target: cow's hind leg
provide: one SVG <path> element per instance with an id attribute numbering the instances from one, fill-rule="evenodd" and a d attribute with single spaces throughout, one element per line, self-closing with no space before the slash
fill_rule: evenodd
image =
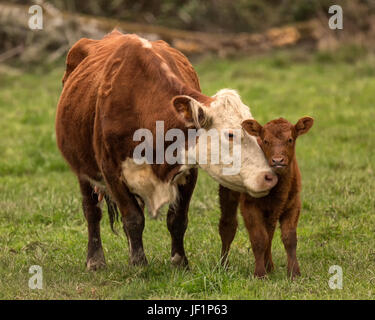
<path id="1" fill-rule="evenodd" d="M 116 204 L 120 211 L 122 217 L 123 227 L 125 233 L 127 237 L 130 253 L 130 265 L 147 265 L 147 260 L 144 252 L 142 236 L 145 224 L 144 212 L 138 203 L 135 197 L 130 191 L 124 182 L 118 178 L 115 165 L 111 162 L 103 162 L 102 167 L 103 172 L 107 187 L 109 188 L 108 193 Z"/>
<path id="2" fill-rule="evenodd" d="M 186 178 L 186 183 L 178 186 L 179 192 L 177 203 L 169 207 L 167 218 L 167 226 L 169 231 L 171 235 L 171 258 L 172 264 L 177 266 L 188 267 L 188 260 L 185 254 L 184 245 L 184 235 L 187 228 L 188 222 L 188 213 L 189 205 L 194 188 L 196 183 L 197 177 L 197 169 L 192 169 L 189 174 Z"/>
<path id="3" fill-rule="evenodd" d="M 88 270 L 96 270 L 100 268 L 105 266 L 105 260 L 102 245 L 100 233 L 100 222 L 102 215 L 101 210 L 98 205 L 98 195 L 94 191 L 89 182 L 81 179 L 79 180 L 82 196 L 82 204 L 85 217 L 87 221 L 88 227 L 88 250 L 87 255 L 86 266 Z"/>
<path id="4" fill-rule="evenodd" d="M 221 258 L 221 262 L 223 266 L 227 266 L 227 259 L 231 244 L 235 236 L 237 229 L 238 224 L 237 219 L 237 211 L 239 200 L 240 193 L 231 190 L 224 187 L 221 184 L 219 187 L 219 195 L 221 212 L 221 216 L 219 226 L 219 231 L 222 243 Z"/>

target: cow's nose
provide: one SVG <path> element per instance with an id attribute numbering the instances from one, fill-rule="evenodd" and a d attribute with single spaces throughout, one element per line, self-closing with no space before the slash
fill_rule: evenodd
<path id="1" fill-rule="evenodd" d="M 284 158 L 282 157 L 275 157 L 277 158 L 272 158 L 272 164 L 274 165 L 283 164 L 284 162 Z"/>
<path id="2" fill-rule="evenodd" d="M 277 175 L 271 172 L 272 173 L 266 173 L 264 177 L 266 185 L 270 188 L 272 188 L 276 185 L 278 180 Z"/>

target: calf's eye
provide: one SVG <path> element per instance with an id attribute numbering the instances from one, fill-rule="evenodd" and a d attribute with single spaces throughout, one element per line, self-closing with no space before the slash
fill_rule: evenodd
<path id="1" fill-rule="evenodd" d="M 289 143 L 293 143 L 293 139 L 291 138 L 289 138 L 288 141 Z"/>

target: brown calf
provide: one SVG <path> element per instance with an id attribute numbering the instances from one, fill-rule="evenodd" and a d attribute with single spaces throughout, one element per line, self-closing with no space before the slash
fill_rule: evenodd
<path id="1" fill-rule="evenodd" d="M 229 249 L 237 228 L 236 211 L 239 203 L 246 227 L 249 233 L 253 252 L 255 257 L 255 277 L 263 277 L 274 269 L 271 252 L 272 240 L 277 222 L 280 222 L 283 243 L 286 250 L 288 263 L 287 268 L 288 275 L 293 278 L 301 274 L 296 256 L 297 237 L 296 230 L 301 207 L 300 195 L 301 189 L 301 176 L 295 153 L 295 142 L 297 137 L 307 132 L 313 124 L 313 119 L 309 117 L 303 117 L 294 125 L 282 118 L 271 121 L 262 127 L 256 120 L 246 120 L 242 124 L 245 131 L 256 138 L 263 151 L 268 162 L 278 177 L 278 183 L 265 198 L 255 198 L 245 193 L 237 193 L 221 186 L 219 194 L 222 214 L 219 228 L 222 241 L 222 263 L 226 264 Z"/>

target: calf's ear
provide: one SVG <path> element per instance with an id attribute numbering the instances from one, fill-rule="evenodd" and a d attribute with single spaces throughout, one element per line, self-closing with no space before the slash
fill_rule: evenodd
<path id="1" fill-rule="evenodd" d="M 241 123 L 243 129 L 249 134 L 256 137 L 260 137 L 262 127 L 257 121 L 252 119 L 250 119 L 243 121 L 242 124 Z"/>
<path id="2" fill-rule="evenodd" d="M 310 117 L 304 117 L 300 119 L 299 119 L 295 126 L 294 125 L 297 135 L 298 136 L 307 133 L 312 126 L 314 122 L 314 119 Z"/>
<path id="3" fill-rule="evenodd" d="M 180 117 L 185 123 L 187 127 L 205 128 L 209 126 L 210 118 L 206 107 L 192 97 L 183 95 L 173 97 L 172 103 L 175 109 Z"/>

